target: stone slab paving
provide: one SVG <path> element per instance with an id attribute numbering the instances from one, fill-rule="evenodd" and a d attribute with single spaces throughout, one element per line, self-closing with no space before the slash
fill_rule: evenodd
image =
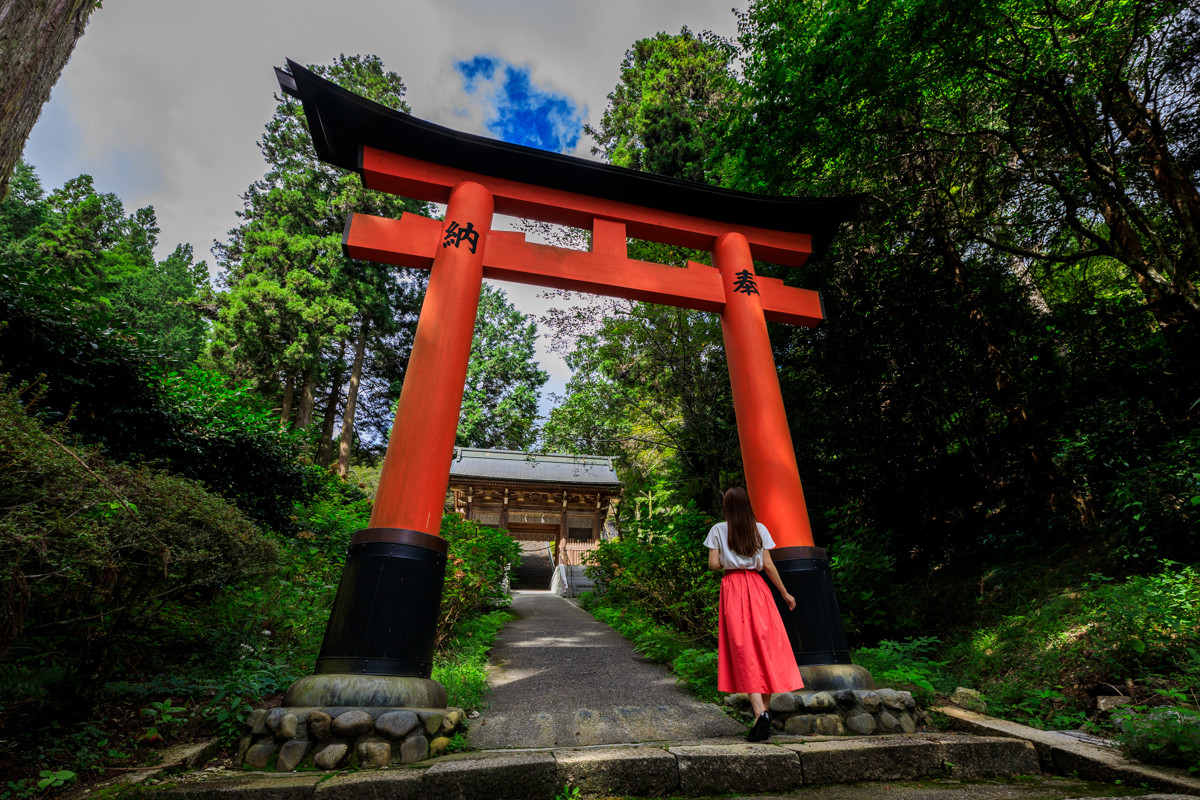
<path id="1" fill-rule="evenodd" d="M 1098 800 L 1119 797 L 1135 797 L 1141 800 L 1195 800 L 1191 795 L 1146 794 L 1144 789 L 1118 789 L 1115 794 L 1113 787 L 1089 782 L 1051 777 L 1042 777 L 1016 781 L 966 782 L 950 779 L 937 779 L 918 782 L 898 783 L 862 783 L 851 785 L 835 785 L 807 788 L 793 795 L 754 795 L 752 800 L 863 800 Z M 720 800 L 744 800 L 739 796 L 725 796 Z"/>
<path id="2" fill-rule="evenodd" d="M 1022 741 L 951 734 L 879 736 L 871 739 L 821 738 L 755 744 L 714 740 L 681 744 L 495 751 L 459 754 L 405 767 L 327 775 L 314 774 L 282 776 L 270 773 L 194 775 L 152 789 L 154 794 L 172 800 L 439 800 L 552 800 L 567 786 L 577 787 L 583 797 L 654 797 L 773 793 L 782 795 L 819 788 L 834 781 L 895 780 L 954 780 L 956 786 L 969 777 L 1039 774 L 1035 752 Z"/>
<path id="3" fill-rule="evenodd" d="M 1027 742 L 1035 749 L 1044 770 L 1067 775 L 1075 775 L 1088 780 L 1137 786 L 1144 785 L 1163 792 L 1200 796 L 1200 777 L 1188 774 L 1186 770 L 1141 764 L 1126 759 L 1114 748 L 1086 743 L 1058 733 L 1040 730 L 1009 721 L 996 719 L 964 709 L 948 706 L 936 710 L 949 716 L 953 727 L 971 734 L 995 737 L 1007 737 Z"/>
<path id="4" fill-rule="evenodd" d="M 567 600 L 551 592 L 514 591 L 511 610 L 519 617 L 500 631 L 490 656 L 488 708 L 470 725 L 469 744 L 478 750 L 691 740 L 699 738 L 744 735 L 747 728 L 714 705 L 698 701 L 679 685 L 665 666 L 649 662 L 636 653 L 629 641 Z"/>

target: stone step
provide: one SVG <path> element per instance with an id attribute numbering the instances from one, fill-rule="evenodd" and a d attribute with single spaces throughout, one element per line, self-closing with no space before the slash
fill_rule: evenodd
<path id="1" fill-rule="evenodd" d="M 552 800 L 566 785 L 576 788 L 582 796 L 708 796 L 729 794 L 809 792 L 824 785 L 855 783 L 855 800 L 896 797 L 892 781 L 947 782 L 946 789 L 961 787 L 962 781 L 1036 775 L 1039 765 L 1034 747 L 1016 740 L 940 733 L 918 736 L 808 739 L 751 744 L 743 741 L 711 740 L 707 742 L 532 751 L 487 751 L 467 753 L 388 771 L 367 770 L 331 776 L 318 773 L 282 775 L 236 773 L 232 776 L 189 781 L 186 775 L 165 786 L 146 787 L 148 796 L 196 800 L 255 798 L 275 800 L 359 800 L 372 797 L 396 800 L 450 797 L 472 800 Z M 1086 797 L 1088 787 L 1075 783 L 1073 794 L 1012 792 L 991 796 L 1009 798 Z M 877 791 L 863 781 L 889 782 Z M 1013 786 L 1018 788 L 1037 779 L 1026 778 Z"/>

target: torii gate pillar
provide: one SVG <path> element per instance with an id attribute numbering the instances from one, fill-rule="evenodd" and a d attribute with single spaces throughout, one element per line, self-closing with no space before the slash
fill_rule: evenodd
<path id="1" fill-rule="evenodd" d="M 717 238 L 713 254 L 715 267 L 719 268 L 726 299 L 721 321 L 747 489 L 756 516 L 772 533 L 774 539 L 784 545 L 772 550 L 772 558 L 786 587 L 797 599 L 796 611 L 789 611 L 772 584 L 771 589 L 785 624 L 805 686 L 811 689 L 874 689 L 873 677 L 863 668 L 853 665 L 836 600 L 828 558 L 823 548 L 815 548 L 768 332 L 748 241 L 740 233 L 726 233 Z"/>

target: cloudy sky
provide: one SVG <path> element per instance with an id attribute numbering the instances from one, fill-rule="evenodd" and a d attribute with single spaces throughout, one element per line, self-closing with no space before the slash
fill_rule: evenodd
<path id="1" fill-rule="evenodd" d="M 277 88 L 272 69 L 290 58 L 302 63 L 328 63 L 339 54 L 375 53 L 404 79 L 414 115 L 457 129 L 584 156 L 589 152 L 582 125 L 599 122 L 626 50 L 637 39 L 686 27 L 732 36 L 737 27 L 731 7 L 744 8 L 745 0 L 347 0 L 336 2 L 254 0 L 109 0 L 92 18 L 27 144 L 25 153 L 48 190 L 81 173 L 92 174 L 99 190 L 118 194 L 128 210 L 153 204 L 160 224 L 160 258 L 184 241 L 212 266 L 211 245 L 235 225 L 242 191 L 265 171 L 256 142 L 274 107 Z M 547 304 L 532 287 L 504 285 L 515 304 L 525 312 L 540 315 Z M 541 365 L 552 373 L 548 390 L 561 393 L 568 373 L 562 361 L 544 352 Z"/>

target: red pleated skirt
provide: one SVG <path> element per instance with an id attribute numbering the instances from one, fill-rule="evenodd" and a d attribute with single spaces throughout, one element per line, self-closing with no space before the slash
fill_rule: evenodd
<path id="1" fill-rule="evenodd" d="M 718 669 L 718 691 L 725 692 L 775 693 L 802 689 L 803 683 L 783 623 L 770 590 L 762 576 L 752 570 L 727 570 L 722 579 L 719 604 Z"/>

